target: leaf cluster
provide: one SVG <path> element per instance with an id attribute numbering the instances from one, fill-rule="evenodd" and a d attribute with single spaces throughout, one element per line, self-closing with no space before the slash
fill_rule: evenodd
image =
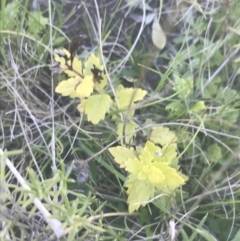
<path id="1" fill-rule="evenodd" d="M 128 177 L 124 185 L 128 188 L 127 192 L 128 196 L 129 211 L 130 213 L 136 210 L 138 210 L 141 205 L 144 206 L 153 198 L 158 194 L 170 194 L 177 188 L 183 185 L 187 179 L 185 176 L 178 172 L 174 164 L 174 160 L 177 156 L 176 149 L 176 143 L 169 144 L 169 143 L 165 145 L 161 148 L 150 141 L 147 141 L 145 147 L 138 153 L 132 148 L 128 148 L 121 146 L 109 148 L 110 153 L 113 155 L 116 162 L 129 173 Z"/>
<path id="2" fill-rule="evenodd" d="M 94 124 L 98 124 L 100 120 L 104 120 L 107 113 L 111 115 L 113 120 L 116 124 L 116 133 L 121 141 L 121 146 L 108 148 L 110 152 L 120 167 L 126 170 L 128 175 L 125 185 L 127 189 L 129 209 L 130 213 L 136 210 L 141 206 L 145 206 L 154 196 L 160 193 L 165 195 L 169 195 L 176 189 L 183 185 L 187 179 L 184 175 L 178 172 L 176 143 L 177 139 L 174 133 L 167 128 L 159 127 L 152 128 L 150 138 L 146 143 L 144 147 L 140 146 L 130 147 L 125 143 L 131 143 L 134 138 L 136 130 L 139 126 L 134 120 L 135 111 L 134 104 L 139 101 L 143 100 L 147 93 L 147 91 L 137 88 L 126 88 L 121 85 L 118 85 L 115 92 L 115 99 L 106 93 L 107 82 L 107 78 L 100 60 L 96 55 L 91 54 L 84 63 L 77 58 L 72 56 L 66 49 L 56 51 L 55 60 L 59 65 L 59 70 L 67 75 L 67 79 L 60 82 L 55 89 L 56 92 L 68 97 L 79 99 L 81 103 L 77 107 L 80 112 L 85 114 L 88 120 Z"/>

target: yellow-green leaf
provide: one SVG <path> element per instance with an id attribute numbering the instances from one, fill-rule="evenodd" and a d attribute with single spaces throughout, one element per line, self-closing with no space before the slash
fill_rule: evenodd
<path id="1" fill-rule="evenodd" d="M 139 172 L 138 177 L 139 180 L 145 180 L 149 181 L 152 185 L 157 185 L 163 182 L 165 179 L 163 172 L 158 168 L 152 164 L 153 165 L 144 165 L 141 171 Z"/>
<path id="2" fill-rule="evenodd" d="M 142 129 L 143 135 L 147 136 L 151 134 L 150 133 L 151 129 L 149 127 L 155 125 L 157 123 L 152 120 L 153 119 L 147 118 L 143 124 L 143 127 L 147 127 L 149 128 L 146 128 Z"/>
<path id="3" fill-rule="evenodd" d="M 166 145 L 162 148 L 163 156 L 162 154 L 163 161 L 169 164 L 172 164 L 172 162 L 177 156 L 177 144 L 175 143 L 167 145 Z"/>
<path id="4" fill-rule="evenodd" d="M 150 154 L 151 152 L 151 159 L 153 159 L 155 161 L 163 161 L 162 155 L 163 157 L 163 152 L 162 148 L 161 148 L 158 146 L 154 145 L 154 143 L 150 141 L 147 141 L 145 145 L 144 151 L 146 148 Z M 142 155 L 141 153 L 140 158 L 143 159 L 141 156 Z"/>
<path id="5" fill-rule="evenodd" d="M 159 185 L 157 184 L 164 182 L 165 178 L 165 173 L 164 175 L 163 171 L 156 167 L 157 166 L 152 165 L 149 170 L 149 177 L 148 175 L 149 182 L 155 185 Z"/>
<path id="6" fill-rule="evenodd" d="M 61 49 L 63 50 L 55 50 L 54 57 L 55 61 L 59 63 L 59 64 L 62 69 L 66 69 L 67 67 L 66 62 L 66 58 L 65 58 L 61 56 L 61 55 L 63 55 L 66 55 L 67 58 L 70 58 L 70 53 L 65 49 Z M 60 53 L 62 54 L 60 55 L 58 53 L 62 52 Z"/>
<path id="7" fill-rule="evenodd" d="M 154 185 L 153 185 L 147 181 L 141 181 L 134 176 L 135 175 L 130 175 L 126 182 L 125 181 L 125 185 L 128 189 L 127 191 L 128 195 L 128 199 L 127 201 L 129 205 L 129 213 L 131 213 L 139 209 L 140 205 L 145 206 L 147 201 L 155 196 L 154 195 L 155 190 Z"/>
<path id="8" fill-rule="evenodd" d="M 77 85 L 81 82 L 81 79 L 79 78 L 69 78 L 68 80 L 64 80 L 59 83 L 55 89 L 55 92 L 63 95 L 64 96 L 69 96 L 70 98 L 74 98 L 78 97 L 78 94 L 75 89 Z"/>
<path id="9" fill-rule="evenodd" d="M 93 54 L 92 53 L 84 64 L 84 68 L 83 72 L 84 76 L 91 76 L 93 80 L 93 75 L 92 70 L 94 67 L 100 71 L 102 72 L 101 75 L 102 78 L 99 83 L 97 81 L 95 84 L 95 89 L 99 91 L 103 90 L 107 83 L 107 77 L 105 73 L 104 75 L 104 67 L 100 62 L 100 58 L 97 57 Z"/>
<path id="10" fill-rule="evenodd" d="M 177 154 L 176 149 L 176 143 L 166 145 L 161 148 L 155 145 L 151 141 L 147 141 L 145 147 L 139 151 L 140 155 L 136 154 L 133 149 L 129 149 L 125 147 L 114 147 L 109 149 L 110 153 L 114 156 L 116 162 L 129 173 L 128 179 L 126 180 L 125 185 L 128 189 L 127 191 L 128 195 L 129 212 L 132 212 L 136 210 L 141 206 L 145 206 L 148 201 L 153 198 L 155 194 L 159 193 L 168 194 L 172 192 L 177 188 L 181 186 L 186 182 L 188 178 L 174 168 L 176 163 L 175 162 Z M 169 166 L 173 164 L 173 167 Z"/>
<path id="11" fill-rule="evenodd" d="M 165 178 L 163 182 L 158 184 L 157 187 L 158 188 L 167 193 L 168 193 L 181 186 L 185 183 L 185 181 L 183 177 L 178 173 L 176 169 L 170 167 L 165 163 L 155 163 L 155 166 L 161 170 L 164 175 Z"/>
<path id="12" fill-rule="evenodd" d="M 64 71 L 69 77 L 74 76 L 78 76 L 83 77 L 82 70 L 82 62 L 78 59 L 76 57 L 73 59 L 72 68 L 74 70 L 66 70 Z M 68 61 L 69 67 L 71 63 L 69 62 L 71 61 Z"/>
<path id="13" fill-rule="evenodd" d="M 87 99 L 82 99 L 81 102 L 77 107 L 77 109 L 80 111 L 78 112 L 82 112 L 83 113 L 85 109 L 85 106 Z"/>
<path id="14" fill-rule="evenodd" d="M 124 133 L 125 137 L 125 142 L 129 144 L 130 143 L 131 143 L 135 134 L 131 132 L 134 132 L 138 126 L 133 120 L 128 121 L 125 125 L 121 122 L 117 124 L 117 131 L 118 137 L 122 137 Z M 125 127 L 125 131 L 123 134 L 123 127 Z M 121 140 L 121 144 L 123 141 L 124 140 Z M 131 133 L 133 134 L 130 134 Z"/>
<path id="15" fill-rule="evenodd" d="M 83 77 L 82 70 L 82 62 L 78 59 L 75 56 L 74 58 L 71 66 L 70 54 L 68 50 L 64 49 L 60 50 L 56 50 L 54 56 L 55 61 L 59 63 L 61 69 L 70 77 L 78 77 L 82 78 Z M 60 56 L 62 55 L 64 55 L 67 57 Z M 72 67 L 72 69 L 68 68 L 71 67 Z M 61 55 L 60 54 L 58 53 L 61 53 Z"/>
<path id="16" fill-rule="evenodd" d="M 84 101 L 84 105 L 82 104 L 79 105 L 78 108 L 81 113 L 84 109 L 84 112 L 87 116 L 89 122 L 90 120 L 93 124 L 97 124 L 98 123 L 105 118 L 105 114 L 108 112 L 109 112 L 112 101 L 109 95 L 105 94 L 100 94 L 98 95 L 94 95 L 90 96 L 87 100 Z"/>
<path id="17" fill-rule="evenodd" d="M 84 68 L 83 72 L 85 76 L 88 75 L 92 75 L 92 71 L 90 70 L 94 67 L 92 66 L 95 65 L 95 67 L 102 71 L 104 70 L 102 65 L 100 63 L 100 59 L 97 57 L 92 53 L 89 57 L 85 62 L 84 64 Z"/>
<path id="18" fill-rule="evenodd" d="M 206 109 L 206 107 L 204 101 L 199 101 L 193 105 L 190 109 L 191 111 L 197 113 L 201 112 Z"/>
<path id="19" fill-rule="evenodd" d="M 92 80 L 91 76 L 86 76 L 76 88 L 76 91 L 79 97 L 82 98 L 89 97 L 93 91 L 93 88 L 94 84 Z"/>
<path id="20" fill-rule="evenodd" d="M 139 156 L 139 159 L 145 164 L 151 165 L 152 163 L 154 152 L 152 152 L 152 147 L 153 149 L 154 145 L 152 142 L 148 141 L 147 142 L 143 150 Z"/>
<path id="21" fill-rule="evenodd" d="M 100 80 L 100 83 L 96 82 L 98 83 L 95 83 L 95 89 L 100 92 L 101 91 L 103 90 L 107 83 L 107 75 L 103 73 L 102 74 L 102 78 L 104 79 Z"/>
<path id="22" fill-rule="evenodd" d="M 130 158 L 131 160 L 135 158 L 134 149 L 132 148 L 129 149 L 125 147 L 121 146 L 116 146 L 118 147 L 112 147 L 108 149 L 110 153 L 111 153 L 115 160 L 120 166 L 121 168 L 125 168 L 125 162 L 127 162 Z"/>
<path id="23" fill-rule="evenodd" d="M 171 143 L 173 143 L 177 141 L 177 138 L 174 132 L 170 131 L 169 128 L 161 126 L 157 127 L 153 127 L 152 130 L 150 137 L 151 138 L 149 139 L 155 143 L 162 145 L 162 146 L 167 145 Z"/>
<path id="24" fill-rule="evenodd" d="M 117 91 L 117 97 L 119 104 L 120 107 L 128 107 L 128 106 L 133 104 L 134 102 L 142 100 L 147 93 L 148 92 L 139 88 L 125 88 L 121 85 L 119 85 Z"/>
<path id="25" fill-rule="evenodd" d="M 127 159 L 124 164 L 125 164 L 125 170 L 132 174 L 136 176 L 138 176 L 140 172 L 144 169 L 144 164 L 139 159 L 135 157 L 136 158 L 131 159 Z"/>

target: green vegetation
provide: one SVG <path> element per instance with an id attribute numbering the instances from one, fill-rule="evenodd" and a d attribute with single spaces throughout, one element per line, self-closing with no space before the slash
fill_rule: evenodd
<path id="1" fill-rule="evenodd" d="M 151 1 L 142 5 L 133 0 L 110 1 L 105 5 L 97 1 L 89 1 L 87 5 L 83 3 L 69 10 L 68 2 L 60 5 L 51 1 L 37 5 L 38 1 L 26 1 L 14 0 L 10 2 L 1 1 L 0 10 L 0 202 L 0 240 L 55 240 L 56 236 L 64 240 L 167 240 L 174 241 L 204 240 L 235 241 L 240 240 L 240 207 L 239 203 L 240 153 L 240 101 L 239 60 L 240 11 L 238 0 L 226 1 L 190 1 L 179 4 L 173 0 L 169 6 L 169 1 Z"/>

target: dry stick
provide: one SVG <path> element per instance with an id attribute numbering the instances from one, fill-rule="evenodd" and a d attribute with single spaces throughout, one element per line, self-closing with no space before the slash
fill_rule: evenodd
<path id="1" fill-rule="evenodd" d="M 44 206 L 42 202 L 36 197 L 33 200 L 33 202 L 43 216 L 45 220 L 50 226 L 58 238 L 62 236 L 63 235 L 63 231 L 62 224 L 59 220 L 54 219 L 50 217 L 51 215 L 48 211 Z M 27 190 L 29 194 L 28 194 L 31 199 L 33 196 L 29 191 L 31 191 L 31 188 L 27 185 L 25 181 L 21 175 L 13 165 L 11 161 L 7 158 L 5 160 L 8 167 L 13 174 L 24 189 Z M 0 157 L 3 157 L 4 155 L 3 151 L 0 148 Z"/>

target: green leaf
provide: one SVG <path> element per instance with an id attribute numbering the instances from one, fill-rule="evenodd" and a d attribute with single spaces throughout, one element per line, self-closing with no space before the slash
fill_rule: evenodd
<path id="1" fill-rule="evenodd" d="M 209 61 L 209 66 L 212 67 L 221 65 L 221 64 L 225 59 L 225 57 L 221 52 L 219 48 L 216 52 L 215 50 L 213 54 L 212 52 L 212 56 Z"/>
<path id="2" fill-rule="evenodd" d="M 17 1 L 12 1 L 12 2 L 7 4 L 3 13 L 3 10 L 1 10 L 0 18 L 0 22 L 2 27 L 2 30 L 5 29 L 11 30 L 14 29 L 15 23 L 19 18 L 18 14 L 19 12 L 19 2 Z"/>
<path id="3" fill-rule="evenodd" d="M 222 81 L 221 77 L 217 76 L 218 77 L 214 78 L 204 90 L 202 90 L 202 86 L 208 81 L 208 79 L 200 78 L 196 80 L 196 84 L 197 88 L 198 91 L 202 91 L 204 98 L 208 98 L 210 99 L 215 98 L 218 93 L 219 93 L 219 89 L 218 85 L 222 83 L 223 79 Z"/>
<path id="4" fill-rule="evenodd" d="M 193 105 L 190 109 L 190 111 L 195 113 L 199 113 L 206 109 L 206 107 L 204 101 L 199 101 Z"/>
<path id="5" fill-rule="evenodd" d="M 151 129 L 149 127 L 152 125 L 154 125 L 157 123 L 155 122 L 151 119 L 147 118 L 144 123 L 143 126 L 144 127 L 148 127 L 148 128 L 144 128 L 142 129 L 143 135 L 148 136 L 146 135 L 150 135 Z"/>
<path id="6" fill-rule="evenodd" d="M 220 108 L 218 112 L 219 112 L 221 119 L 222 117 L 225 121 L 229 121 L 231 123 L 236 123 L 240 114 L 239 110 L 228 106 L 224 106 Z"/>
<path id="7" fill-rule="evenodd" d="M 182 236 L 182 241 L 189 241 L 189 238 L 187 234 L 184 230 L 185 229 L 180 229 L 180 232 Z"/>
<path id="8" fill-rule="evenodd" d="M 195 232 L 194 231 L 189 239 L 189 241 L 194 241 L 196 237 L 198 232 L 197 232 L 197 228 L 199 231 L 201 227 L 202 228 L 207 218 L 208 214 L 206 214 L 202 219 L 196 228 L 196 229 L 194 228 L 193 228 Z"/>
<path id="9" fill-rule="evenodd" d="M 152 130 L 150 137 L 150 140 L 154 142 L 155 143 L 162 145 L 162 146 L 167 145 L 171 143 L 173 143 L 177 141 L 177 138 L 174 132 L 170 131 L 169 128 L 161 126 L 157 126 L 159 127 L 153 127 Z"/>
<path id="10" fill-rule="evenodd" d="M 186 112 L 186 106 L 179 101 L 175 101 L 177 102 L 173 102 L 169 104 L 165 107 L 166 110 L 170 110 L 171 111 L 173 115 L 181 116 L 182 115 Z"/>
<path id="11" fill-rule="evenodd" d="M 40 11 L 34 11 L 29 14 L 29 19 L 27 23 L 28 25 L 28 31 L 32 34 L 36 36 L 37 35 L 47 26 L 48 22 L 48 18 L 44 17 Z"/>
<path id="12" fill-rule="evenodd" d="M 216 240 L 213 235 L 212 235 L 206 230 L 204 230 L 196 229 L 196 232 L 204 238 L 206 239 L 204 240 L 211 241 L 216 241 Z"/>
<path id="13" fill-rule="evenodd" d="M 207 157 L 210 162 L 213 163 L 218 163 L 219 160 L 222 156 L 221 148 L 216 144 L 212 144 L 212 145 L 208 147 L 207 153 Z"/>
<path id="14" fill-rule="evenodd" d="M 131 160 L 134 159 L 136 157 L 134 153 L 134 149 L 132 148 L 128 149 L 128 148 L 121 146 L 117 146 L 119 147 L 112 147 L 108 149 L 110 153 L 111 153 L 115 160 L 120 166 L 121 168 L 125 168 L 125 162 L 127 162 L 130 158 Z"/>
<path id="15" fill-rule="evenodd" d="M 235 239 L 230 240 L 233 241 L 239 241 L 240 233 L 240 229 L 236 234 L 234 238 Z"/>
<path id="16" fill-rule="evenodd" d="M 131 106 L 134 102 L 142 100 L 147 93 L 148 92 L 139 88 L 125 88 L 121 85 L 119 85 L 117 91 L 117 97 L 119 105 L 121 108 Z"/>
<path id="17" fill-rule="evenodd" d="M 189 96 L 192 92 L 193 88 L 193 81 L 190 77 L 186 79 L 182 78 L 177 75 L 174 75 L 174 80 L 175 80 L 173 89 L 177 92 L 180 99 L 183 100 Z"/>
<path id="18" fill-rule="evenodd" d="M 112 101 L 110 96 L 106 94 L 100 94 L 98 95 L 93 95 L 91 96 L 87 99 L 82 101 L 77 107 L 80 112 L 84 112 L 87 116 L 89 122 L 90 120 L 93 124 L 97 124 L 101 121 L 99 120 L 104 120 L 106 113 L 109 112 L 110 108 L 112 104 Z"/>
<path id="19" fill-rule="evenodd" d="M 224 103 L 228 104 L 233 102 L 234 101 L 236 100 L 234 99 L 240 98 L 238 92 L 235 90 L 231 89 L 227 87 L 222 91 L 222 96 L 224 100 Z"/>

